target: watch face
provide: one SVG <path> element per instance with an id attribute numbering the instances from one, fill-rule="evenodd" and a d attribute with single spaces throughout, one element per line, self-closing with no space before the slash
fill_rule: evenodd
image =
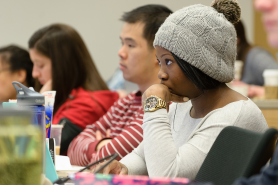
<path id="1" fill-rule="evenodd" d="M 145 103 L 145 108 L 144 106 L 145 111 L 150 111 L 154 110 L 158 102 L 158 99 L 155 97 L 151 97 L 147 98 L 147 99 Z"/>

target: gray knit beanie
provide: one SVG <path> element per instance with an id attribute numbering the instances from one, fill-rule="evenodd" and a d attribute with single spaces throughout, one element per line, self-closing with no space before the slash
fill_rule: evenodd
<path id="1" fill-rule="evenodd" d="M 233 80 L 234 76 L 234 62 L 236 58 L 237 46 L 237 38 L 235 29 L 233 24 L 239 21 L 240 17 L 240 8 L 236 0 L 215 0 L 212 5 L 212 7 L 201 5 L 201 4 L 189 6 L 175 12 L 168 17 L 159 29 L 155 36 L 155 39 L 153 45 L 163 47 L 185 61 L 199 69 L 206 74 L 216 80 L 227 83 Z"/>

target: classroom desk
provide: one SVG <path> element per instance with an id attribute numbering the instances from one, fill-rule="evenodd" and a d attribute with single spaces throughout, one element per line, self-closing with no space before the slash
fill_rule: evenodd
<path id="1" fill-rule="evenodd" d="M 278 129 L 278 100 L 274 100 L 258 99 L 253 100 L 253 101 L 261 110 L 267 122 L 269 127 L 270 127 Z"/>
<path id="2" fill-rule="evenodd" d="M 68 170 L 66 170 L 56 171 L 59 178 L 62 177 L 66 177 L 70 174 L 68 173 L 74 173 L 78 171 L 79 170 L 81 169 L 79 168 L 83 168 L 83 167 L 71 165 L 74 169 Z M 74 181 L 70 179 L 71 180 L 69 180 L 64 184 L 67 185 L 74 185 Z M 90 172 L 90 170 L 86 170 L 83 172 Z"/>
<path id="3" fill-rule="evenodd" d="M 72 165 L 72 169 L 73 168 L 75 169 L 67 170 L 56 171 L 59 178 L 60 177 L 67 177 L 69 173 L 74 173 L 78 171 L 84 167 Z M 83 172 L 90 172 L 90 170 L 86 170 Z"/>

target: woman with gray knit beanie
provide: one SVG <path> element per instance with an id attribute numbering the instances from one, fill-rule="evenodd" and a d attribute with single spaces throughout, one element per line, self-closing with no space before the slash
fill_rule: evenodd
<path id="1" fill-rule="evenodd" d="M 138 175 L 148 175 L 152 177 L 183 177 L 194 179 L 205 158 L 216 138 L 223 128 L 227 126 L 235 126 L 259 132 L 265 131 L 268 127 L 266 122 L 259 108 L 248 98 L 230 89 L 225 84 L 233 80 L 234 72 L 234 63 L 236 56 L 236 32 L 233 24 L 239 20 L 241 10 L 236 0 L 215 0 L 211 7 L 200 5 L 189 6 L 175 12 L 167 18 L 156 34 L 153 45 L 156 49 L 156 55 L 160 65 L 160 71 L 158 76 L 161 80 L 161 84 L 154 85 L 145 91 L 142 97 L 145 113 L 142 127 L 144 140 L 139 146 L 119 162 L 113 161 L 108 167 L 104 168 L 103 173 Z M 169 102 L 173 102 L 169 107 Z"/>

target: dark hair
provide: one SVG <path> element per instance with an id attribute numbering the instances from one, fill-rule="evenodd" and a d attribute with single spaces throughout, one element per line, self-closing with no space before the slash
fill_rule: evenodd
<path id="1" fill-rule="evenodd" d="M 121 20 L 128 23 L 136 23 L 140 22 L 144 23 L 143 37 L 148 41 L 149 46 L 154 47 L 152 46 L 155 36 L 155 35 L 159 28 L 168 16 L 172 13 L 173 13 L 170 9 L 165 6 L 161 5 L 155 5 L 151 4 L 153 5 L 147 5 L 141 6 L 128 12 L 125 12 L 122 17 Z"/>
<path id="2" fill-rule="evenodd" d="M 107 86 L 101 77 L 96 68 L 87 48 L 80 35 L 71 27 L 66 25 L 60 24 L 54 24 L 43 28 L 34 33 L 31 37 L 29 41 L 29 47 L 30 49 L 34 48 L 47 57 L 51 59 L 52 67 L 52 89 L 56 91 L 56 95 L 54 109 L 54 115 L 59 108 L 66 100 L 73 89 L 80 87 L 82 87 L 87 90 L 93 91 L 100 90 L 108 90 Z"/>
<path id="3" fill-rule="evenodd" d="M 204 90 L 214 89 L 218 87 L 221 83 L 221 82 L 214 79 L 204 73 L 199 69 L 191 65 L 187 62 L 179 58 L 179 57 L 172 53 L 172 55 L 187 78 L 198 88 L 204 93 Z"/>
<path id="4" fill-rule="evenodd" d="M 251 47 L 251 46 L 248 42 L 246 38 L 244 26 L 242 22 L 242 21 L 237 22 L 239 23 L 234 24 L 235 29 L 237 34 L 237 38 L 239 39 L 239 43 L 237 45 L 237 60 L 242 60 L 244 63 L 246 56 L 246 55 Z"/>
<path id="5" fill-rule="evenodd" d="M 25 81 L 29 87 L 34 87 L 35 85 L 35 81 L 32 76 L 33 63 L 32 62 L 29 55 L 28 51 L 26 51 L 26 50 L 14 45 L 9 45 L 11 46 L 8 46 L 0 48 L 1 60 L 3 62 L 4 62 L 10 66 L 10 71 L 14 72 L 22 69 L 26 71 L 26 77 Z"/>

